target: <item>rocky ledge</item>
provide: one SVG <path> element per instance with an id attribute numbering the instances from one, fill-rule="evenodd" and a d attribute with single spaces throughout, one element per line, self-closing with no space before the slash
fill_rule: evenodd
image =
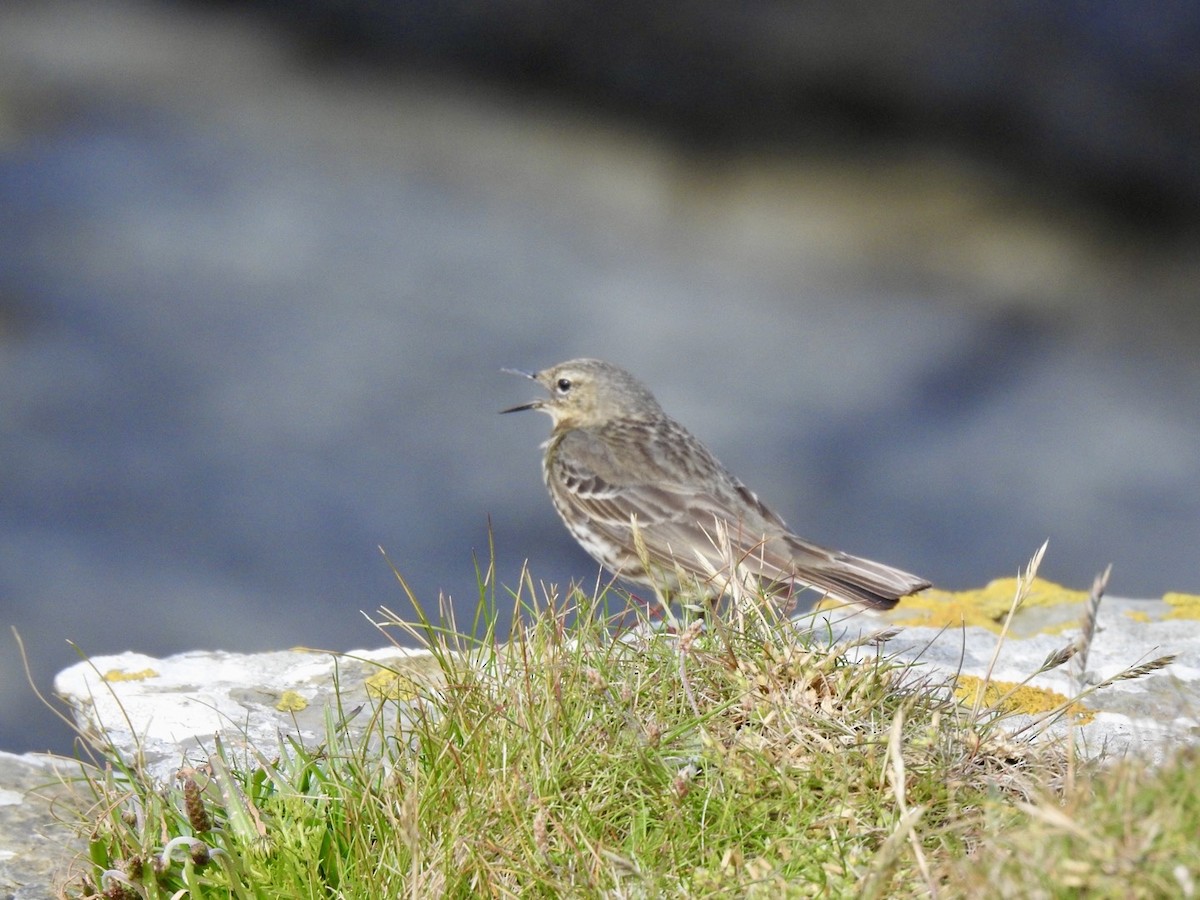
<path id="1" fill-rule="evenodd" d="M 855 632 L 886 632 L 885 652 L 928 673 L 933 683 L 957 678 L 960 692 L 986 680 L 1018 684 L 1043 667 L 1046 660 L 1073 645 L 1085 649 L 1068 662 L 1036 676 L 1011 698 L 1031 720 L 1087 687 L 1103 686 L 1084 697 L 1076 714 L 1062 721 L 1088 756 L 1109 758 L 1129 752 L 1159 758 L 1177 744 L 1200 741 L 1200 597 L 1171 593 L 1158 600 L 1104 599 L 1096 610 L 1089 640 L 1080 639 L 1088 617 L 1089 595 L 1037 580 L 999 642 L 1016 582 L 1001 579 L 980 590 L 952 594 L 932 592 L 906 602 L 890 615 L 831 618 L 836 635 L 853 637 Z M 178 767 L 203 761 L 218 735 L 228 750 L 276 748 L 282 735 L 316 744 L 325 733 L 331 712 L 344 717 L 380 698 L 402 701 L 423 687 L 436 689 L 441 669 L 427 651 L 390 649 L 336 654 L 301 649 L 249 655 L 200 650 L 160 659 L 132 653 L 90 659 L 60 673 L 54 687 L 72 708 L 80 732 L 111 753 L 141 754 L 150 771 L 167 780 Z M 69 818 L 56 807 L 82 763 L 43 755 L 0 754 L 0 893 L 16 898 L 48 897 L 83 848 Z"/>

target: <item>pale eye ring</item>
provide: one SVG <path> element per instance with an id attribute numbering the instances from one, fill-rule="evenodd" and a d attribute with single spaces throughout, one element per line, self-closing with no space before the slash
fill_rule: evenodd
<path id="1" fill-rule="evenodd" d="M 572 386 L 570 379 L 564 377 L 557 380 L 556 385 L 556 389 L 558 393 L 564 395 L 569 392 Z"/>

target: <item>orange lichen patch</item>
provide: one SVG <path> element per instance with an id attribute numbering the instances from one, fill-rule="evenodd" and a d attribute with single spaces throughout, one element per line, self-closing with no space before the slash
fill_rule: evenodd
<path id="1" fill-rule="evenodd" d="M 1068 701 L 1067 697 L 1053 690 L 1003 681 L 986 681 L 975 676 L 960 674 L 956 680 L 954 695 L 965 704 L 974 706 L 981 691 L 983 692 L 983 705 L 997 709 L 1004 713 L 1018 713 L 1032 715 L 1046 713 L 1066 705 L 1066 713 L 1071 716 L 1080 724 L 1086 724 L 1094 719 L 1095 713 L 1078 703 Z"/>
<path id="2" fill-rule="evenodd" d="M 1147 623 L 1153 621 L 1153 619 L 1147 612 L 1140 610 L 1125 610 L 1124 615 L 1134 621 L 1141 623 Z"/>
<path id="3" fill-rule="evenodd" d="M 289 690 L 284 692 L 275 707 L 278 710 L 284 712 L 298 712 L 308 707 L 308 701 L 303 696 L 294 691 Z"/>
<path id="4" fill-rule="evenodd" d="M 1168 592 L 1163 597 L 1163 601 L 1173 608 L 1163 617 L 1167 619 L 1200 619 L 1200 595 L 1193 595 L 1175 592 Z"/>
<path id="5" fill-rule="evenodd" d="M 137 681 L 146 680 L 159 677 L 159 673 L 155 670 L 148 668 L 133 672 L 127 672 L 117 669 L 110 670 L 102 676 L 105 681 L 110 682 Z"/>
<path id="6" fill-rule="evenodd" d="M 964 625 L 975 625 L 999 632 L 1005 615 L 1011 607 L 1017 588 L 1017 578 L 995 579 L 984 588 L 955 592 L 950 592 L 933 589 L 903 599 L 892 615 L 895 622 L 906 625 L 940 627 L 958 627 Z M 1034 579 L 1023 606 L 1046 606 L 1084 602 L 1088 597 L 1088 592 L 1071 590 L 1055 583 L 1041 579 Z"/>
<path id="7" fill-rule="evenodd" d="M 416 699 L 419 695 L 419 688 L 417 682 L 405 675 L 386 669 L 381 669 L 365 680 L 365 686 L 369 695 L 379 699 L 398 701 L 406 701 Z"/>

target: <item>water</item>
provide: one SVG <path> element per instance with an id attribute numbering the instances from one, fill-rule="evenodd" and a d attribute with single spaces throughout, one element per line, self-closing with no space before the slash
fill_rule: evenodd
<path id="1" fill-rule="evenodd" d="M 499 373 L 501 366 L 535 368 L 581 354 L 610 358 L 643 376 L 668 408 L 805 536 L 909 569 L 953 589 L 1012 574 L 1046 536 L 1052 541 L 1043 573 L 1081 588 L 1111 560 L 1114 592 L 1127 596 L 1200 589 L 1195 547 L 1200 543 L 1200 375 L 1190 323 L 1172 304 L 1193 282 L 1145 279 L 1139 256 L 1091 262 L 1095 245 L 1052 220 L 1027 234 L 1009 219 L 979 222 L 954 209 L 921 225 L 924 240 L 903 227 L 911 184 L 877 196 L 861 184 L 892 184 L 889 167 L 796 160 L 698 160 L 649 138 L 574 113 L 456 85 L 381 82 L 373 75 L 299 70 L 269 39 L 232 20 L 159 11 L 87 12 L 66 27 L 29 10 L 6 12 L 2 53 L 13 115 L 0 158 L 0 620 L 21 632 L 39 688 L 77 657 L 131 649 L 158 655 L 198 647 L 245 651 L 304 645 L 342 650 L 382 643 L 360 612 L 406 604 L 378 549 L 381 545 L 429 605 L 444 591 L 469 610 L 476 596 L 473 554 L 486 559 L 490 519 L 500 582 L 513 585 L 525 559 L 544 581 L 594 580 L 595 568 L 560 527 L 541 486 L 537 447 L 549 427 L 543 416 L 499 417 L 495 411 L 530 398 L 531 384 Z M 10 636 L 0 660 L 0 748 L 66 750 L 69 735 L 32 697 Z M 987 181 L 931 162 L 919 196 L 989 190 Z M 980 259 L 955 240 L 1000 235 Z"/>

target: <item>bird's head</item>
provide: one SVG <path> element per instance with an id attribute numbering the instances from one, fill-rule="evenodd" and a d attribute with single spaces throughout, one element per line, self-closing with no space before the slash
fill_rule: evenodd
<path id="1" fill-rule="evenodd" d="M 615 419 L 643 420 L 656 418 L 662 415 L 661 407 L 647 388 L 631 374 L 614 365 L 596 359 L 574 359 L 536 372 L 508 369 L 502 371 L 524 376 L 538 382 L 549 392 L 549 396 L 503 410 L 503 414 L 535 408 L 550 415 L 555 431 L 573 428 L 597 427 Z"/>

